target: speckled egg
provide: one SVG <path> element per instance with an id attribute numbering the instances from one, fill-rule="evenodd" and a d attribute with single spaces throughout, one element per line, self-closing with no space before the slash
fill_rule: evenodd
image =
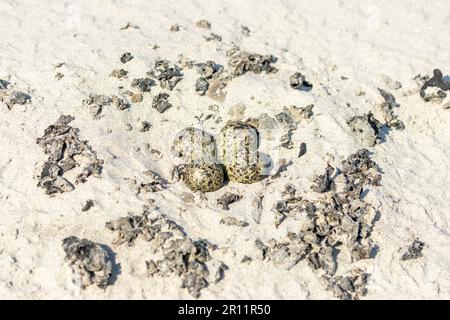
<path id="1" fill-rule="evenodd" d="M 190 163 L 182 166 L 181 175 L 182 181 L 193 191 L 211 192 L 216 191 L 222 187 L 224 180 L 224 173 L 222 165 L 213 163 Z"/>
<path id="2" fill-rule="evenodd" d="M 246 184 L 250 184 L 262 180 L 263 176 L 264 162 L 259 158 L 256 163 L 241 163 L 237 161 L 230 163 L 226 166 L 226 172 L 228 176 L 229 180 Z"/>
<path id="3" fill-rule="evenodd" d="M 238 121 L 229 121 L 222 129 L 219 136 L 219 158 L 224 165 L 228 176 L 230 180 L 242 183 L 252 183 L 261 180 L 261 175 L 263 167 L 263 163 L 258 152 L 259 142 L 259 135 L 257 129 L 250 124 Z"/>
<path id="4" fill-rule="evenodd" d="M 180 157 L 183 161 L 188 163 L 193 162 L 215 162 L 216 150 L 216 144 L 213 136 L 202 130 L 192 127 L 188 127 L 179 132 L 174 139 L 172 146 L 172 151 L 176 157 Z"/>

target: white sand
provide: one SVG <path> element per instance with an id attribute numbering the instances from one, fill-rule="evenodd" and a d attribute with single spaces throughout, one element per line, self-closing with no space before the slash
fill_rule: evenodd
<path id="1" fill-rule="evenodd" d="M 314 175 L 322 173 L 329 158 L 335 165 L 362 146 L 345 123 L 350 117 L 372 111 L 382 100 L 376 87 L 384 88 L 395 95 L 400 106 L 395 112 L 407 127 L 404 131 L 391 130 L 385 142 L 370 149 L 383 172 L 381 187 L 371 189 L 366 199 L 382 212 L 372 237 L 379 247 L 377 257 L 357 263 L 370 274 L 366 299 L 419 298 L 450 299 L 450 204 L 449 200 L 450 134 L 450 111 L 439 104 L 425 103 L 418 94 L 406 95 L 416 84 L 411 80 L 416 74 L 431 75 L 433 68 L 440 68 L 447 76 L 450 71 L 450 1 L 441 0 L 430 3 L 414 1 L 183 1 L 0 1 L 0 79 L 8 80 L 17 89 L 31 94 L 34 102 L 25 106 L 16 105 L 10 111 L 0 102 L 0 298 L 84 298 L 106 299 L 111 298 L 191 298 L 175 278 L 147 278 L 144 261 L 149 258 L 146 241 L 137 241 L 134 247 L 112 245 L 114 235 L 103 227 L 106 222 L 132 212 L 139 213 L 149 197 L 168 215 L 184 227 L 191 237 L 207 239 L 221 247 L 213 255 L 230 266 L 223 281 L 202 291 L 202 299 L 316 299 L 333 297 L 304 261 L 289 271 L 256 259 L 249 265 L 239 263 L 244 254 L 252 255 L 254 239 L 281 238 L 296 226 L 295 220 L 286 221 L 277 230 L 273 224 L 272 208 L 286 182 L 294 183 L 302 194 L 311 194 L 310 185 Z M 199 125 L 194 116 L 206 115 L 210 104 L 219 104 L 221 118 L 228 121 L 230 108 L 239 103 L 246 105 L 245 117 L 267 113 L 272 116 L 288 105 L 304 106 L 315 103 L 312 122 L 302 122 L 293 135 L 294 150 L 282 150 L 281 157 L 293 160 L 293 165 L 265 190 L 261 224 L 253 223 L 250 210 L 253 196 L 263 188 L 263 182 L 247 186 L 231 183 L 216 193 L 208 194 L 209 201 L 191 207 L 179 201 L 179 195 L 188 189 L 180 183 L 171 184 L 167 190 L 145 196 L 136 196 L 133 187 L 126 179 L 146 180 L 143 170 L 153 169 L 169 179 L 172 160 L 169 155 L 170 142 L 176 132 L 190 125 Z M 158 57 L 176 62 L 179 54 L 196 61 L 213 60 L 227 67 L 225 52 L 233 42 L 248 51 L 277 56 L 278 73 L 257 75 L 250 73 L 235 79 L 225 89 L 227 96 L 222 104 L 194 92 L 196 71 L 185 68 L 183 79 L 171 94 L 171 100 L 176 106 L 162 114 L 151 108 L 151 101 L 158 87 L 127 111 L 105 108 L 103 118 L 95 121 L 81 102 L 91 93 L 119 94 L 121 84 L 127 89 L 132 79 L 144 76 Z M 62 113 L 75 116 L 73 125 L 105 162 L 102 178 L 90 178 L 71 192 L 50 197 L 37 187 L 37 176 L 46 157 L 35 141 Z M 114 251 L 121 270 L 116 282 L 105 290 L 92 286 L 83 291 L 72 284 L 69 267 L 65 264 L 61 240 L 71 234 L 109 245 Z M 399 249 L 409 245 L 416 237 L 426 243 L 421 259 L 401 262 Z M 309 93 L 291 89 L 287 79 L 294 71 L 302 71 L 315 86 Z M 245 197 L 227 212 L 221 210 L 214 201 L 226 191 L 240 191 Z M 230 214 L 250 222 L 248 228 L 229 227 L 218 224 L 221 218 Z M 123 68 L 129 71 L 128 80 L 108 77 L 113 68 Z M 390 90 L 382 79 L 384 75 L 404 84 L 400 90 Z M 153 126 L 148 133 L 137 132 L 138 119 L 149 121 Z M 211 30 L 199 29 L 194 23 L 205 18 L 213 24 Z M 91 197 L 97 205 L 87 212 L 81 212 L 81 205 Z M 153 160 L 146 143 L 164 154 L 161 160 Z M 302 158 L 296 159 L 300 142 L 307 142 L 308 152 Z M 123 66 L 118 58 L 128 50 L 135 58 Z M 223 42 L 204 41 L 211 31 L 220 35 Z M 216 133 L 221 126 L 208 121 L 204 127 Z M 249 38 L 241 34 L 241 25 L 248 26 L 251 31 Z M 168 30 L 176 22 L 182 27 L 178 33 Z M 139 27 L 120 30 L 128 22 Z M 60 81 L 55 78 L 57 71 L 65 75 Z M 132 131 L 124 131 L 128 122 L 134 127 Z M 362 89 L 366 96 L 355 95 Z"/>

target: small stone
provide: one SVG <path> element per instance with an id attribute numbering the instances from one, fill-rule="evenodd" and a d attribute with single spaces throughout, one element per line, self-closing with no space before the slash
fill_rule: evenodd
<path id="1" fill-rule="evenodd" d="M 249 264 L 254 260 L 250 257 L 246 255 L 244 255 L 244 256 L 241 260 L 240 262 L 242 263 Z"/>
<path id="2" fill-rule="evenodd" d="M 183 75 L 180 68 L 177 65 L 173 64 L 166 60 L 156 60 L 155 63 L 154 68 L 146 73 L 151 77 L 159 81 L 161 88 L 166 89 L 173 90 L 177 83 L 182 80 Z"/>
<path id="3" fill-rule="evenodd" d="M 306 154 L 307 151 L 307 147 L 306 142 L 305 144 L 304 142 L 300 144 L 298 158 L 299 158 Z"/>
<path id="4" fill-rule="evenodd" d="M 138 79 L 134 79 L 131 84 L 133 87 L 137 87 L 141 92 L 150 92 L 152 86 L 155 86 L 155 81 L 149 78 L 136 78 Z"/>
<path id="5" fill-rule="evenodd" d="M 123 56 L 120 57 L 120 61 L 124 64 L 132 60 L 133 58 L 132 54 L 129 52 L 127 52 L 121 55 Z"/>
<path id="6" fill-rule="evenodd" d="M 242 196 L 240 195 L 228 192 L 225 192 L 221 197 L 217 199 L 217 204 L 222 206 L 222 209 L 225 210 L 229 210 L 229 205 L 238 201 L 242 199 Z"/>
<path id="7" fill-rule="evenodd" d="M 334 183 L 332 177 L 334 170 L 332 166 L 328 164 L 325 172 L 323 175 L 319 175 L 314 178 L 314 182 L 315 184 L 311 186 L 312 190 L 319 193 L 323 193 L 328 192 L 332 190 L 334 186 Z"/>
<path id="8" fill-rule="evenodd" d="M 112 98 L 112 102 L 116 107 L 117 109 L 122 111 L 127 109 L 130 108 L 130 104 L 124 99 L 120 98 L 116 96 L 113 96 Z"/>
<path id="9" fill-rule="evenodd" d="M 153 98 L 152 107 L 156 109 L 158 112 L 163 113 L 167 110 L 172 107 L 172 104 L 168 101 L 169 95 L 170 94 L 164 93 L 159 93 L 158 95 Z"/>
<path id="10" fill-rule="evenodd" d="M 31 96 L 27 94 L 20 91 L 13 91 L 10 97 L 9 102 L 6 103 L 9 109 L 15 104 L 24 105 L 31 102 Z"/>
<path id="11" fill-rule="evenodd" d="M 213 41 L 220 42 L 222 41 L 222 37 L 214 33 L 210 33 L 210 35 L 204 37 L 206 41 Z"/>
<path id="12" fill-rule="evenodd" d="M 250 30 L 247 26 L 241 25 L 241 31 L 242 35 L 246 36 L 246 37 L 250 36 L 250 32 L 251 32 Z"/>
<path id="13" fill-rule="evenodd" d="M 241 51 L 239 47 L 235 46 L 226 52 L 229 59 L 229 65 L 232 69 L 232 76 L 240 76 L 250 71 L 254 73 L 259 74 L 263 72 L 268 73 L 274 73 L 279 70 L 271 64 L 277 62 L 277 58 L 272 55 L 264 55 L 252 53 Z"/>
<path id="14" fill-rule="evenodd" d="M 150 122 L 144 121 L 142 121 L 139 126 L 139 132 L 148 132 L 152 126 Z"/>
<path id="15" fill-rule="evenodd" d="M 289 80 L 291 88 L 296 89 L 308 89 L 312 88 L 312 84 L 307 81 L 306 80 L 305 76 L 300 73 L 301 72 L 297 72 L 295 73 L 289 77 Z"/>
<path id="16" fill-rule="evenodd" d="M 425 245 L 425 243 L 417 239 L 413 241 L 413 242 L 407 249 L 405 253 L 401 256 L 400 260 L 405 261 L 410 260 L 414 260 L 419 258 L 422 257 L 422 251 Z"/>
<path id="17" fill-rule="evenodd" d="M 249 224 L 247 222 L 240 220 L 234 217 L 227 217 L 225 218 L 220 220 L 220 224 L 225 224 L 226 226 L 230 226 L 247 227 Z"/>
<path id="18" fill-rule="evenodd" d="M 365 145 L 371 147 L 375 146 L 378 140 L 378 134 L 379 130 L 378 126 L 379 124 L 377 120 L 373 116 L 370 112 L 369 115 L 359 116 L 355 116 L 347 121 L 347 125 L 351 128 L 353 132 L 359 140 L 361 142 Z"/>
<path id="19" fill-rule="evenodd" d="M 95 204 L 95 202 L 93 200 L 89 199 L 87 199 L 81 210 L 83 212 L 85 212 L 92 208 Z"/>
<path id="20" fill-rule="evenodd" d="M 128 75 L 128 71 L 127 71 L 123 69 L 115 69 L 111 72 L 111 76 L 113 77 L 120 78 L 118 79 L 126 77 Z"/>
<path id="21" fill-rule="evenodd" d="M 195 88 L 196 92 L 200 95 L 205 95 L 209 87 L 209 85 L 208 81 L 204 78 L 198 78 L 195 84 Z"/>
<path id="22" fill-rule="evenodd" d="M 142 102 L 143 98 L 143 95 L 139 93 L 135 94 L 132 94 L 131 99 L 131 100 L 133 103 L 137 103 Z"/>
<path id="23" fill-rule="evenodd" d="M 175 24 L 171 26 L 170 29 L 171 32 L 178 32 L 180 30 L 180 26 L 177 24 Z"/>
<path id="24" fill-rule="evenodd" d="M 196 22 L 196 26 L 200 28 L 206 29 L 210 29 L 211 27 L 211 23 L 206 20 L 200 20 Z"/>
<path id="25" fill-rule="evenodd" d="M 423 85 L 420 90 L 420 95 L 426 102 L 434 100 L 436 97 L 439 101 L 446 97 L 446 93 L 443 91 L 450 91 L 450 82 L 445 80 L 443 76 L 442 71 L 438 69 L 433 70 L 433 75 L 434 76 L 425 81 Z M 437 93 L 433 94 L 427 94 L 427 88 L 437 87 Z"/>
<path id="26" fill-rule="evenodd" d="M 0 79 L 0 90 L 6 90 L 8 88 L 9 84 L 9 82 L 5 80 Z"/>

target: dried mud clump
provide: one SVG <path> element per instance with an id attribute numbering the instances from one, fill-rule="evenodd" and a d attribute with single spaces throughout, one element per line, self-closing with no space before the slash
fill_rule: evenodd
<path id="1" fill-rule="evenodd" d="M 88 107 L 93 119 L 97 120 L 101 118 L 104 107 L 112 105 L 115 105 L 117 109 L 122 111 L 130 108 L 130 104 L 125 100 L 114 95 L 109 96 L 107 95 L 97 94 L 91 93 L 87 99 L 83 100 L 83 105 Z"/>
<path id="2" fill-rule="evenodd" d="M 134 79 L 131 84 L 133 88 L 134 86 L 142 92 L 150 92 L 152 86 L 155 86 L 155 82 L 153 79 L 147 78 L 136 78 L 138 79 Z"/>
<path id="3" fill-rule="evenodd" d="M 299 147 L 299 149 L 298 158 L 299 158 L 305 155 L 307 151 L 307 146 L 305 142 L 302 142 Z"/>
<path id="4" fill-rule="evenodd" d="M 380 106 L 380 108 L 383 114 L 384 119 L 386 123 L 386 126 L 395 128 L 395 129 L 399 130 L 403 130 L 405 127 L 404 123 L 400 120 L 399 120 L 397 115 L 394 114 L 394 109 L 399 107 L 400 106 L 396 101 L 395 97 L 390 93 L 382 89 L 378 88 L 378 90 L 384 99 L 385 100 Z"/>
<path id="5" fill-rule="evenodd" d="M 9 83 L 8 81 L 0 79 L 0 90 L 4 90 L 8 89 Z"/>
<path id="6" fill-rule="evenodd" d="M 127 71 L 123 69 L 115 69 L 111 72 L 111 76 L 119 79 L 124 78 L 126 78 L 128 74 L 128 71 Z"/>
<path id="7" fill-rule="evenodd" d="M 222 41 L 222 37 L 219 35 L 215 33 L 210 33 L 210 35 L 208 36 L 204 36 L 204 39 L 209 42 L 212 41 L 220 42 Z"/>
<path id="8" fill-rule="evenodd" d="M 249 37 L 251 32 L 251 31 L 247 26 L 243 25 L 241 25 L 241 34 L 246 37 Z"/>
<path id="9" fill-rule="evenodd" d="M 292 139 L 294 132 L 298 127 L 298 125 L 301 121 L 310 120 L 314 114 L 313 111 L 314 105 L 311 104 L 305 107 L 299 107 L 292 105 L 283 107 L 283 111 L 275 115 L 276 120 L 281 126 L 285 132 L 280 138 L 280 143 L 281 147 L 288 149 L 293 149 L 293 144 Z"/>
<path id="10" fill-rule="evenodd" d="M 217 199 L 217 204 L 221 206 L 222 206 L 222 210 L 229 210 L 229 205 L 233 203 L 237 202 L 242 199 L 242 196 L 240 195 L 228 192 L 227 192 Z"/>
<path id="11" fill-rule="evenodd" d="M 420 95 L 422 99 L 426 102 L 434 101 L 437 102 L 441 102 L 447 97 L 447 93 L 444 91 L 450 91 L 450 82 L 445 82 L 442 72 L 438 69 L 433 70 L 433 77 L 426 80 L 420 90 Z"/>
<path id="12" fill-rule="evenodd" d="M 217 64 L 213 61 L 208 61 L 205 63 L 199 63 L 195 64 L 196 69 L 198 73 L 202 76 L 196 80 L 195 88 L 197 93 L 200 95 L 205 95 L 209 88 L 210 84 L 213 80 L 218 78 L 223 71 L 223 67 Z"/>
<path id="13" fill-rule="evenodd" d="M 294 217 L 302 213 L 311 214 L 315 212 L 316 208 L 314 203 L 300 196 L 296 195 L 296 190 L 294 186 L 290 184 L 287 184 L 282 194 L 283 199 L 276 202 L 272 210 L 275 215 L 275 226 L 277 227 L 288 217 Z"/>
<path id="14" fill-rule="evenodd" d="M 355 268 L 349 272 L 344 276 L 339 276 L 333 277 L 325 276 L 324 279 L 327 285 L 327 289 L 332 291 L 335 296 L 339 299 L 346 300 L 358 300 L 362 297 L 367 293 L 366 285 L 367 285 L 368 274 L 359 268 Z"/>
<path id="15" fill-rule="evenodd" d="M 401 261 L 414 260 L 419 258 L 422 257 L 422 251 L 425 245 L 425 243 L 417 239 L 415 239 L 412 244 L 408 247 L 401 257 L 400 259 Z"/>
<path id="16" fill-rule="evenodd" d="M 147 192 L 158 192 L 167 189 L 168 183 L 160 174 L 156 172 L 151 170 L 148 170 L 144 172 L 144 174 L 149 177 L 149 181 L 144 182 L 139 185 L 138 189 L 138 193 Z"/>
<path id="17" fill-rule="evenodd" d="M 311 249 L 309 245 L 298 238 L 298 236 L 293 233 L 288 233 L 288 238 L 284 241 L 279 241 L 272 239 L 268 241 L 267 245 L 258 239 L 255 242 L 255 246 L 257 250 L 257 255 L 259 259 L 271 261 L 275 264 L 281 266 L 287 270 L 289 270 L 293 267 L 300 261 L 305 258 Z"/>
<path id="18" fill-rule="evenodd" d="M 306 77 L 299 72 L 297 72 L 292 75 L 289 78 L 290 87 L 294 89 L 301 90 L 309 90 L 313 87 L 312 84 L 307 81 L 306 82 Z"/>
<path id="19" fill-rule="evenodd" d="M 196 81 L 195 85 L 195 89 L 198 94 L 201 95 L 205 95 L 209 87 L 209 82 L 204 78 L 198 78 Z"/>
<path id="20" fill-rule="evenodd" d="M 42 137 L 37 139 L 37 144 L 43 148 L 44 152 L 48 157 L 47 161 L 44 164 L 39 179 L 38 186 L 42 187 L 48 195 L 59 193 L 68 192 L 74 190 L 74 185 L 62 176 L 67 172 L 76 167 L 83 166 L 83 168 L 76 178 L 75 184 L 84 183 L 90 175 L 100 176 L 102 169 L 103 160 L 98 159 L 96 154 L 87 143 L 79 138 L 77 130 L 68 125 L 74 118 L 69 115 L 63 115 L 58 119 L 56 123 L 46 128 Z"/>
<path id="21" fill-rule="evenodd" d="M 220 224 L 223 224 L 227 226 L 231 226 L 246 227 L 249 225 L 246 221 L 240 220 L 234 217 L 227 217 L 220 220 Z"/>
<path id="22" fill-rule="evenodd" d="M 211 252 L 217 248 L 206 240 L 194 240 L 189 237 L 178 224 L 161 213 L 144 210 L 143 215 L 123 217 L 107 223 L 105 227 L 117 233 L 118 236 L 114 242 L 119 244 L 124 243 L 132 244 L 138 237 L 142 237 L 146 241 L 150 242 L 151 259 L 146 261 L 147 274 L 152 277 L 157 276 L 165 277 L 174 276 L 178 276 L 181 280 L 181 287 L 186 289 L 193 297 L 198 298 L 202 289 L 223 279 L 224 272 L 227 268 L 223 263 L 211 257 Z"/>
<path id="23" fill-rule="evenodd" d="M 313 180 L 314 184 L 311 187 L 312 190 L 319 193 L 324 193 L 332 190 L 335 186 L 334 182 L 332 177 L 334 172 L 334 168 L 330 165 L 328 164 L 324 174 L 316 176 Z"/>
<path id="24" fill-rule="evenodd" d="M 143 101 L 143 95 L 140 93 L 131 93 L 131 99 L 132 103 L 139 103 Z"/>
<path id="25" fill-rule="evenodd" d="M 180 25 L 178 24 L 174 24 L 170 27 L 170 31 L 172 32 L 176 32 L 180 31 Z"/>
<path id="26" fill-rule="evenodd" d="M 352 130 L 360 141 L 365 145 L 370 147 L 374 146 L 381 141 L 379 134 L 380 132 L 381 124 L 374 116 L 370 111 L 367 115 L 361 116 L 355 116 L 348 120 L 347 124 Z"/>
<path id="27" fill-rule="evenodd" d="M 0 102 L 4 102 L 6 106 L 10 111 L 14 105 L 24 105 L 28 104 L 32 102 L 32 97 L 28 94 L 17 90 L 13 90 L 11 87 L 9 82 L 5 80 L 0 80 Z"/>
<path id="28" fill-rule="evenodd" d="M 74 282 L 79 284 L 83 289 L 95 283 L 99 288 L 105 288 L 110 284 L 113 271 L 113 263 L 109 252 L 101 245 L 86 239 L 80 239 L 74 236 L 63 239 L 62 246 L 66 255 L 65 259 L 69 264 L 75 276 Z"/>
<path id="29" fill-rule="evenodd" d="M 169 101 L 169 94 L 165 93 L 160 93 L 154 97 L 152 103 L 152 107 L 158 111 L 158 112 L 163 113 L 172 107 L 172 105 Z"/>
<path id="30" fill-rule="evenodd" d="M 16 104 L 23 105 L 24 105 L 31 102 L 31 96 L 27 94 L 20 91 L 13 91 L 11 94 L 9 101 L 7 104 L 7 105 L 10 110 L 12 106 Z"/>
<path id="31" fill-rule="evenodd" d="M 155 63 L 154 68 L 147 73 L 151 77 L 159 81 L 161 88 L 166 89 L 173 90 L 177 83 L 182 80 L 183 76 L 181 70 L 177 65 L 173 64 L 166 60 L 157 60 Z"/>
<path id="32" fill-rule="evenodd" d="M 249 71 L 254 73 L 259 74 L 263 72 L 268 73 L 274 73 L 279 70 L 271 64 L 275 63 L 278 59 L 272 55 L 264 55 L 252 53 L 241 51 L 239 47 L 236 46 L 226 52 L 229 59 L 229 65 L 232 69 L 232 76 L 239 76 L 243 75 Z"/>
<path id="33" fill-rule="evenodd" d="M 338 269 L 338 256 L 346 256 L 349 265 L 359 260 L 373 257 L 376 247 L 371 238 L 372 229 L 377 218 L 378 213 L 372 205 L 363 200 L 364 188 L 368 186 L 378 186 L 381 178 L 378 168 L 367 150 L 363 149 L 351 155 L 341 163 L 341 168 L 336 170 L 332 166 L 327 167 L 325 175 L 320 176 L 314 189 L 320 194 L 319 198 L 315 200 L 306 200 L 296 195 L 296 190 L 294 186 L 288 184 L 283 192 L 283 199 L 274 205 L 274 211 L 285 216 L 295 215 L 301 221 L 299 230 L 295 232 L 289 232 L 285 240 L 269 240 L 266 245 L 259 239 L 255 244 L 259 256 L 289 269 L 304 259 L 312 269 L 320 271 L 325 275 L 331 287 L 335 289 L 344 283 L 349 281 L 354 284 L 357 279 L 362 283 L 358 290 L 349 290 L 345 283 L 344 290 L 348 294 L 340 296 L 346 298 L 357 298 L 363 291 L 365 284 L 358 275 L 355 279 L 336 276 Z"/>
<path id="34" fill-rule="evenodd" d="M 146 121 L 141 121 L 138 126 L 138 131 L 141 132 L 146 132 L 150 131 L 150 130 L 152 126 L 152 124 L 150 122 Z"/>
<path id="35" fill-rule="evenodd" d="M 82 207 L 81 211 L 84 212 L 85 212 L 91 209 L 95 204 L 94 200 L 88 199 Z"/>
<path id="36" fill-rule="evenodd" d="M 134 58 L 130 52 L 125 52 L 127 53 L 122 54 L 120 58 L 120 61 L 124 64 L 130 61 Z"/>
<path id="37" fill-rule="evenodd" d="M 88 106 L 90 112 L 94 119 L 98 119 L 101 118 L 101 115 L 104 107 L 112 104 L 112 98 L 109 96 L 91 93 L 87 99 L 83 100 L 83 105 Z"/>

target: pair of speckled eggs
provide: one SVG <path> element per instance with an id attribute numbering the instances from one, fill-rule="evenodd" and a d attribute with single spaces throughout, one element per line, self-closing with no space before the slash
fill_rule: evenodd
<path id="1" fill-rule="evenodd" d="M 232 181 L 248 184 L 256 182 L 262 179 L 263 162 L 258 151 L 259 143 L 259 134 L 256 128 L 249 124 L 238 121 L 230 121 L 221 129 L 217 143 L 212 135 L 200 129 L 189 127 L 182 130 L 175 138 L 172 146 L 172 150 L 176 156 L 183 160 L 184 163 L 180 166 L 180 176 L 182 180 L 191 190 L 195 191 L 210 192 L 218 190 L 223 185 L 226 178 Z"/>

